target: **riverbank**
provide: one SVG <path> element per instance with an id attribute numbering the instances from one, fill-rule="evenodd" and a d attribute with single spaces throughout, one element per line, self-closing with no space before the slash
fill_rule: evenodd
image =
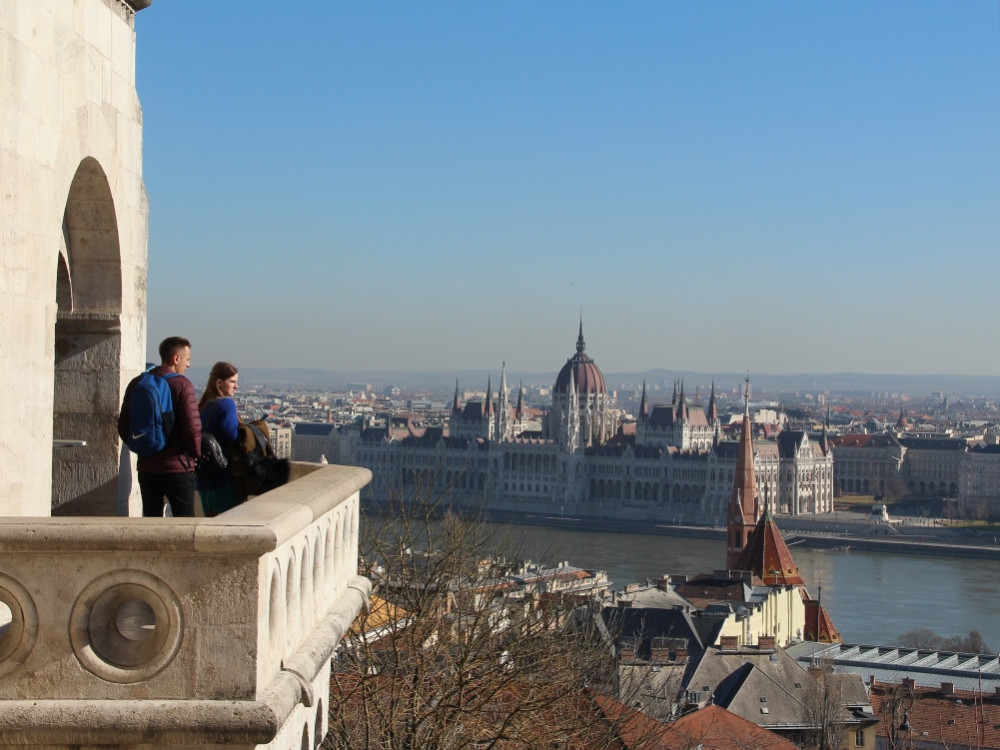
<path id="1" fill-rule="evenodd" d="M 872 527 L 861 523 L 840 521 L 835 530 L 828 531 L 805 528 L 816 521 L 795 522 L 794 518 L 776 519 L 786 541 L 792 547 L 799 545 L 812 548 L 842 551 L 875 551 L 900 554 L 1000 560 L 1000 546 L 973 543 L 977 539 L 964 537 L 958 532 L 945 528 L 932 527 L 909 529 L 909 533 L 890 536 L 872 536 L 867 533 Z M 634 522 L 519 513 L 500 512 L 488 513 L 489 520 L 498 523 L 549 527 L 582 532 L 657 535 L 672 537 L 725 540 L 724 528 Z"/>
<path id="2" fill-rule="evenodd" d="M 900 528 L 890 527 L 891 535 L 885 535 L 885 527 L 875 527 L 861 518 L 852 518 L 841 515 L 832 519 L 825 516 L 780 516 L 775 519 L 787 543 L 792 547 L 798 546 L 847 552 L 851 550 L 884 552 L 894 554 L 1000 560 L 1000 545 L 985 543 L 996 538 L 971 536 L 961 531 L 934 524 L 904 526 Z M 635 534 L 725 541 L 725 528 L 662 523 L 629 521 L 531 513 L 490 510 L 477 512 L 476 517 L 496 523 L 514 525 L 525 525 L 591 533 Z M 381 516 L 386 509 L 376 504 L 365 502 L 365 511 Z M 465 515 L 461 508 L 442 508 L 440 512 L 452 512 Z"/>

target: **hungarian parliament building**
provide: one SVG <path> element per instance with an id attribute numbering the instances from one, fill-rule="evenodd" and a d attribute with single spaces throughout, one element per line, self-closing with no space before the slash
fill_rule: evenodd
<path id="1" fill-rule="evenodd" d="M 457 385 L 447 425 L 394 431 L 391 418 L 379 426 L 367 421 L 341 431 L 340 461 L 371 468 L 374 480 L 362 494 L 374 502 L 425 497 L 468 509 L 663 523 L 725 525 L 728 503 L 734 484 L 738 442 L 724 439 L 713 387 L 708 406 L 688 404 L 681 385 L 668 404 L 648 404 L 645 386 L 634 424 L 620 425 L 600 369 L 586 352 L 581 322 L 575 353 L 560 370 L 552 390 L 552 407 L 540 421 L 528 418 L 521 393 L 511 404 L 504 371 L 495 397 L 489 385 L 484 399 L 461 403 Z M 821 513 L 833 511 L 833 455 L 825 433 L 814 437 L 805 432 L 785 430 L 771 440 L 755 439 L 754 466 L 759 498 L 772 512 L 784 514 Z"/>

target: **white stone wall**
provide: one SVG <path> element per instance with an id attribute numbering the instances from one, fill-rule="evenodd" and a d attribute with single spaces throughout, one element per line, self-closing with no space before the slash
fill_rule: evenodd
<path id="1" fill-rule="evenodd" d="M 315 746 L 325 730 L 330 656 L 370 595 L 370 583 L 357 576 L 359 492 L 371 473 L 355 468 L 294 464 L 292 482 L 211 519 L 10 519 L 0 526 L 0 608 L 10 620 L 0 639 L 0 747 L 25 744 L 54 748 L 235 746 L 289 750 Z"/>
<path id="2" fill-rule="evenodd" d="M 125 382 L 144 364 L 147 231 L 147 203 L 141 176 L 141 111 L 134 84 L 135 40 L 131 9 L 116 0 L 79 0 L 45 1 L 0 0 L 0 55 L 5 71 L 0 80 L 0 401 L 17 407 L 5 409 L 0 438 L 0 473 L 4 481 L 0 515 L 49 515 L 53 490 L 53 438 L 79 438 L 80 434 L 54 435 L 54 411 L 63 411 L 66 430 L 88 429 L 84 461 L 62 460 L 56 470 L 55 493 L 65 495 L 72 488 L 114 495 L 118 444 L 110 425 Z M 71 331 L 57 339 L 57 314 L 76 313 L 74 324 L 88 329 L 79 341 Z M 65 364 L 57 383 L 55 366 L 57 341 Z"/>

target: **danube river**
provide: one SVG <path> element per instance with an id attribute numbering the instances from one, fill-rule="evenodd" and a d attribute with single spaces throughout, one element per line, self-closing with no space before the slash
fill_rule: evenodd
<path id="1" fill-rule="evenodd" d="M 928 628 L 944 636 L 963 635 L 972 629 L 978 630 L 991 648 L 1000 650 L 1000 561 L 855 551 L 841 552 L 793 546 L 791 550 L 813 597 L 821 593 L 823 605 L 828 609 L 845 642 L 884 645 L 892 644 L 898 635 L 912 628 Z M 667 574 L 693 574 L 722 568 L 725 564 L 724 541 L 653 535 L 589 532 L 530 526 L 496 527 L 510 536 L 498 546 L 546 563 L 564 560 L 577 567 L 605 569 L 616 590 L 630 583 Z"/>

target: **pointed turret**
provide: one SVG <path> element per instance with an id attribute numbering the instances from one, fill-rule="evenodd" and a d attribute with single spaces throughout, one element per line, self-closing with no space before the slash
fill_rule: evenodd
<path id="1" fill-rule="evenodd" d="M 768 586 L 783 586 L 787 585 L 802 586 L 805 582 L 769 510 L 766 506 L 748 541 L 734 569 L 751 571 Z"/>
<path id="2" fill-rule="evenodd" d="M 579 332 L 576 347 L 577 354 L 581 355 L 585 353 L 585 343 L 583 334 L 582 323 L 582 313 L 581 313 L 579 325 Z"/>
<path id="3" fill-rule="evenodd" d="M 520 424 L 523 420 L 525 415 L 524 408 L 524 398 L 523 380 L 519 384 L 519 390 L 515 414 L 517 422 Z"/>
<path id="4" fill-rule="evenodd" d="M 488 382 L 483 411 L 484 415 L 488 416 L 493 413 L 494 407 L 492 399 L 491 376 L 488 376 Z"/>
<path id="5" fill-rule="evenodd" d="M 641 399 L 638 414 L 638 418 L 641 420 L 645 420 L 648 418 L 649 414 L 647 399 L 647 387 L 646 380 L 644 377 L 643 381 Z"/>
<path id="6" fill-rule="evenodd" d="M 904 410 L 901 406 L 897 421 L 895 426 L 897 430 L 904 431 L 909 428 L 909 424 L 905 416 Z"/>
<path id="7" fill-rule="evenodd" d="M 505 440 L 509 437 L 510 408 L 509 407 L 505 369 L 505 362 L 502 362 L 501 379 L 499 389 L 498 398 L 497 415 L 495 425 L 495 432 L 494 439 L 498 442 Z"/>
<path id="8" fill-rule="evenodd" d="M 737 569 L 743 551 L 747 546 L 749 537 L 755 525 L 757 514 L 757 494 L 754 470 L 754 453 L 749 412 L 749 378 L 747 378 L 744 394 L 745 407 L 733 488 L 728 506 L 727 529 L 727 569 Z"/>
<path id="9" fill-rule="evenodd" d="M 580 419 L 579 398 L 573 377 L 571 372 L 570 377 L 569 402 L 566 417 L 566 425 L 564 438 L 564 442 L 567 452 L 573 453 L 580 447 L 580 440 L 581 426 Z"/>
<path id="10" fill-rule="evenodd" d="M 829 643 L 841 642 L 841 637 L 830 616 L 821 603 L 821 587 L 819 600 L 812 600 L 801 573 L 769 510 L 766 506 L 736 565 L 736 569 L 751 572 L 766 585 L 777 587 L 793 586 L 797 588 L 804 604 L 805 618 L 803 636 L 806 641 Z"/>
<path id="11" fill-rule="evenodd" d="M 716 401 L 714 379 L 711 386 L 710 398 L 706 416 L 710 425 L 714 426 L 719 423 L 718 408 Z"/>
<path id="12" fill-rule="evenodd" d="M 456 383 L 453 400 L 452 411 L 454 413 L 460 413 L 461 409 L 459 397 L 459 386 L 458 379 L 456 379 Z"/>

